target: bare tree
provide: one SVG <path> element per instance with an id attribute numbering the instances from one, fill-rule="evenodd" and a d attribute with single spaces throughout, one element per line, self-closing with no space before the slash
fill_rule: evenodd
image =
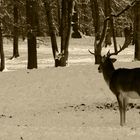
<path id="1" fill-rule="evenodd" d="M 5 68 L 5 59 L 3 47 L 3 42 L 2 29 L 2 18 L 0 18 L 0 54 L 1 62 L 0 67 L 0 71 L 3 71 Z M 0 8 L 2 8 L 2 5 L 3 1 L 0 1 Z"/>
<path id="2" fill-rule="evenodd" d="M 140 0 L 137 0 L 134 7 L 134 36 L 135 50 L 135 57 L 134 55 L 135 59 L 136 60 L 140 60 Z"/>
<path id="3" fill-rule="evenodd" d="M 94 45 L 95 59 L 95 64 L 99 64 L 100 62 L 101 56 L 100 58 L 101 54 L 101 50 L 102 48 L 100 44 L 98 44 L 100 39 L 100 21 L 99 8 L 98 1 L 96 0 L 90 0 L 91 4 L 92 13 L 93 23 L 95 30 L 95 40 Z"/>
<path id="4" fill-rule="evenodd" d="M 46 13 L 47 21 L 49 27 L 49 31 L 51 39 L 52 49 L 54 60 L 56 57 L 56 53 L 58 53 L 58 49 L 56 37 L 56 32 L 53 18 L 51 5 L 51 1 L 49 0 L 44 0 L 44 5 Z"/>
<path id="5" fill-rule="evenodd" d="M 57 6 L 58 18 L 58 26 L 59 32 L 59 36 L 61 36 L 61 25 L 60 27 L 61 23 L 61 0 L 57 0 Z"/>
<path id="6" fill-rule="evenodd" d="M 116 34 L 115 36 L 114 23 L 112 15 L 111 17 L 112 9 L 112 1 L 110 0 L 105 0 L 104 3 L 105 7 L 104 5 L 105 9 L 105 16 L 106 18 L 109 17 L 111 18 L 109 19 L 107 25 L 107 29 L 105 37 L 105 47 L 107 47 L 107 45 L 111 45 L 112 44 L 111 41 L 111 37 L 113 36 L 114 47 L 115 53 L 117 51 L 117 47 L 116 36 L 115 38 Z"/>
<path id="7" fill-rule="evenodd" d="M 98 2 L 97 0 L 91 0 L 92 12 L 94 22 L 95 32 L 95 39 L 94 48 L 95 60 L 95 64 L 100 64 L 101 56 L 102 43 L 103 43 L 105 36 L 107 32 L 106 31 L 108 25 L 108 21 L 110 22 L 110 26 L 112 31 L 113 40 L 114 44 L 114 49 L 116 53 L 117 51 L 117 45 L 115 33 L 114 26 L 113 18 L 118 17 L 133 6 L 135 4 L 136 0 L 134 0 L 131 4 L 127 5 L 125 9 L 124 9 L 118 13 L 113 15 L 112 13 L 111 15 L 111 1 L 109 0 L 104 0 L 105 17 L 103 24 L 102 32 L 101 33 L 100 37 L 97 42 L 97 35 L 98 35 L 100 30 L 98 26 L 100 25 L 100 22 L 96 22 L 99 21 L 99 13 L 98 15 L 99 11 L 98 13 L 96 12 L 100 10 L 99 9 Z M 132 30 L 130 26 L 130 29 L 125 30 L 125 34 L 127 31 L 128 35 L 125 36 L 125 41 L 127 46 L 131 43 L 132 37 Z M 138 15 L 139 18 L 139 14 L 138 14 Z M 97 31 L 98 28 L 98 33 Z M 137 27 L 139 27 L 138 25 Z M 138 12 L 137 12 L 138 13 L 140 13 Z"/>
<path id="8" fill-rule="evenodd" d="M 3 43 L 2 30 L 2 23 L 0 21 L 0 56 L 1 60 L 0 71 L 3 71 L 5 68 L 5 59 L 3 47 Z"/>
<path id="9" fill-rule="evenodd" d="M 73 4 L 73 0 L 69 0 L 65 1 L 67 0 L 62 0 L 62 12 L 61 16 L 62 14 L 61 23 L 61 32 L 62 30 L 61 39 L 61 53 L 65 54 L 64 55 L 64 58 L 62 64 L 64 66 L 66 66 L 68 59 L 68 53 L 69 41 L 70 37 L 71 25 L 72 12 Z"/>
<path id="10" fill-rule="evenodd" d="M 70 35 L 71 27 L 71 19 L 73 3 L 73 0 L 62 0 L 61 3 L 62 7 L 61 12 L 61 24 L 60 28 L 61 34 L 60 32 L 61 38 L 61 45 L 60 52 L 59 52 L 56 39 L 56 35 L 53 16 L 51 6 L 51 1 L 48 0 L 44 0 L 44 4 L 46 12 L 47 20 L 49 27 L 49 28 L 51 39 L 53 54 L 55 61 L 55 65 L 56 67 L 61 66 L 65 66 L 67 65 L 68 57 L 68 51 Z"/>
<path id="11" fill-rule="evenodd" d="M 36 39 L 37 29 L 37 6 L 36 8 L 37 4 L 36 1 L 32 0 L 26 0 L 26 9 L 27 25 L 27 30 L 28 46 L 28 64 L 27 68 L 30 69 L 37 68 L 37 49 L 36 47 L 37 43 Z"/>
<path id="12" fill-rule="evenodd" d="M 72 31 L 73 31 L 71 36 L 73 37 L 71 38 L 82 38 L 82 37 L 79 30 L 79 14 L 78 10 L 79 10 L 77 2 L 74 3 L 74 9 L 73 7 L 74 11 L 72 17 Z"/>
<path id="13" fill-rule="evenodd" d="M 13 57 L 12 55 L 11 60 L 12 58 L 16 58 L 19 57 L 18 42 L 19 31 L 18 26 L 19 26 L 18 23 L 18 12 L 19 14 L 18 9 L 19 11 L 18 6 L 18 2 L 16 1 L 15 0 L 13 8 L 14 22 L 13 38 Z"/>

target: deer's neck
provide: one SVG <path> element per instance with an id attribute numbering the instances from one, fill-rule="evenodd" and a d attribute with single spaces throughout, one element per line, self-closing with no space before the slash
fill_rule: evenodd
<path id="1" fill-rule="evenodd" d="M 105 80 L 108 85 L 110 84 L 111 79 L 112 75 L 115 70 L 115 69 L 112 63 L 107 65 L 103 68 L 103 75 Z"/>

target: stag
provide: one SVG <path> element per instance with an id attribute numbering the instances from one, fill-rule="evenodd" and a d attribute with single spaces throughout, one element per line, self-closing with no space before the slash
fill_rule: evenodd
<path id="1" fill-rule="evenodd" d="M 126 124 L 126 110 L 129 98 L 136 99 L 140 98 L 140 68 L 132 68 L 134 69 L 123 68 L 115 69 L 114 65 L 112 64 L 117 60 L 113 58 L 111 58 L 111 56 L 119 54 L 121 51 L 125 49 L 127 45 L 126 44 L 122 46 L 124 47 L 120 47 L 120 49 L 115 53 L 110 53 L 110 50 L 106 55 L 102 56 L 101 55 L 101 60 L 100 64 L 98 68 L 99 72 L 102 72 L 105 81 L 109 87 L 109 89 L 113 92 L 117 99 L 119 107 L 120 115 L 120 125 L 123 126 Z M 89 50 L 90 53 L 93 54 L 95 54 L 94 53 Z"/>

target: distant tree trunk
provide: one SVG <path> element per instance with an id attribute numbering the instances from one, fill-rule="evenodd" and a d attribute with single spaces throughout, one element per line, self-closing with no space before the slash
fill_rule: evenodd
<path id="1" fill-rule="evenodd" d="M 113 17 L 111 16 L 112 10 L 111 11 L 112 4 L 112 0 L 107 0 L 106 3 L 107 3 L 106 8 L 108 9 L 107 16 L 110 16 L 110 23 L 111 31 L 113 38 L 114 47 L 114 51 L 117 52 L 117 45 L 115 32 L 114 25 Z M 111 37 L 111 36 L 110 35 L 110 37 Z"/>
<path id="2" fill-rule="evenodd" d="M 2 23 L 0 23 L 0 56 L 1 60 L 0 71 L 3 71 L 5 68 L 5 60 L 3 47 L 3 43 L 2 30 L 2 26 L 1 28 Z"/>
<path id="3" fill-rule="evenodd" d="M 63 55 L 63 59 L 61 59 L 61 66 L 65 66 L 67 65 L 68 57 L 68 53 L 69 41 L 70 37 L 71 25 L 72 12 L 73 4 L 73 0 L 62 0 L 62 10 L 61 25 L 61 32 L 62 30 L 61 37 L 61 52 Z"/>
<path id="4" fill-rule="evenodd" d="M 134 7 L 134 28 L 135 32 L 134 30 L 134 36 L 135 50 L 135 57 L 134 55 L 135 59 L 135 60 L 139 60 L 140 62 L 140 1 L 137 1 Z"/>
<path id="5" fill-rule="evenodd" d="M 44 0 L 44 5 L 46 13 L 47 20 L 49 28 L 49 30 L 51 38 L 52 49 L 54 60 L 56 57 L 56 53 L 58 53 L 58 49 L 56 37 L 56 33 L 53 19 L 52 10 L 50 9 L 52 9 L 50 5 L 51 3 L 52 2 L 48 0 Z"/>
<path id="6" fill-rule="evenodd" d="M 51 5 L 50 7 L 52 1 L 48 0 L 43 0 L 46 12 L 47 19 L 49 27 L 50 37 L 51 35 L 51 40 L 53 55 L 55 62 L 55 67 L 62 66 L 66 66 L 68 58 L 68 49 L 70 36 L 71 24 L 71 18 L 72 12 L 73 0 L 62 0 L 61 5 L 62 3 L 61 18 L 61 24 L 60 28 L 61 34 L 60 32 L 61 36 L 61 52 L 58 51 L 57 41 L 56 38 L 56 34 L 53 18 L 52 10 Z"/>
<path id="7" fill-rule="evenodd" d="M 107 29 L 105 37 L 105 42 L 104 40 L 105 44 L 105 47 L 107 47 L 107 46 L 112 44 L 111 42 L 112 30 L 111 26 L 112 28 L 111 24 L 112 26 L 113 24 L 112 20 L 113 21 L 112 19 L 106 23 L 109 23 L 107 25 Z M 105 17 L 110 17 L 111 13 L 111 0 L 106 0 L 105 3 Z"/>
<path id="8" fill-rule="evenodd" d="M 82 38 L 82 37 L 79 31 L 79 19 L 78 6 L 77 2 L 75 2 L 74 5 L 74 11 L 72 17 L 72 32 L 73 30 L 72 34 L 72 38 Z"/>
<path id="9" fill-rule="evenodd" d="M 90 0 L 91 4 L 92 14 L 93 22 L 95 30 L 95 40 L 94 45 L 95 59 L 95 64 L 99 64 L 101 60 L 101 50 L 102 48 L 100 44 L 99 45 L 100 35 L 100 21 L 99 8 L 98 1 L 96 0 Z"/>
<path id="10" fill-rule="evenodd" d="M 19 57 L 18 44 L 18 7 L 16 3 L 14 5 L 14 25 L 13 38 L 13 56 L 10 58 L 13 59 L 11 58 L 15 58 Z"/>
<path id="11" fill-rule="evenodd" d="M 58 22 L 59 26 L 58 24 L 59 28 L 59 36 L 61 36 L 61 0 L 57 0 L 57 5 L 58 11 L 57 9 L 58 13 Z"/>
<path id="12" fill-rule="evenodd" d="M 37 43 L 36 38 L 37 30 L 36 19 L 37 21 L 37 16 L 36 11 L 37 13 L 36 1 L 32 0 L 26 0 L 26 9 L 27 25 L 28 29 L 27 33 L 28 45 L 28 63 L 27 68 L 30 69 L 37 68 L 37 47 L 36 49 Z"/>

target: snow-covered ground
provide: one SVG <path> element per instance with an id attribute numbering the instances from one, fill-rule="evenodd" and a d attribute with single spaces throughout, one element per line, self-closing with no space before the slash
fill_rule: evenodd
<path id="1" fill-rule="evenodd" d="M 127 125 L 124 127 L 120 127 L 119 122 L 119 112 L 115 97 L 108 88 L 103 79 L 102 74 L 99 74 L 97 70 L 98 66 L 94 64 L 93 56 L 88 53 L 88 49 L 93 49 L 93 38 L 84 38 L 77 40 L 71 40 L 70 44 L 69 67 L 57 68 L 53 67 L 53 60 L 51 51 L 50 42 L 46 42 L 47 46 L 41 44 L 38 49 L 38 61 L 39 69 L 35 70 L 26 70 L 27 52 L 26 42 L 20 42 L 20 58 L 12 60 L 7 60 L 12 54 L 12 43 L 8 41 L 5 41 L 4 50 L 5 48 L 6 61 L 7 69 L 15 71 L 3 72 L 0 75 L 0 140 L 139 140 L 140 136 L 140 100 L 131 100 L 128 108 L 127 115 Z M 115 67 L 140 67 L 140 62 L 132 62 L 133 58 L 133 46 L 132 45 L 117 56 L 118 61 L 115 63 Z M 107 53 L 107 49 L 103 49 L 103 53 Z"/>
<path id="2" fill-rule="evenodd" d="M 94 38 L 90 37 L 85 37 L 87 38 L 79 39 L 71 39 L 69 49 L 69 65 L 81 65 L 90 64 L 94 63 L 94 58 L 93 56 L 89 54 L 88 49 L 93 50 Z M 11 70 L 22 69 L 26 69 L 27 67 L 27 43 L 26 39 L 25 41 L 20 40 L 19 47 L 19 49 L 20 57 L 16 59 L 10 60 L 9 59 L 12 55 L 12 49 L 13 51 L 12 44 L 12 40 L 9 40 L 5 39 L 4 42 L 4 47 L 6 58 L 6 65 L 7 69 Z M 51 46 L 49 38 L 42 38 L 38 40 L 39 48 L 37 49 L 38 61 L 38 67 L 42 69 L 43 68 L 45 68 L 49 66 L 54 66 L 54 61 L 53 59 Z M 126 49 L 117 56 L 118 60 L 118 61 L 125 62 L 130 62 L 133 60 L 134 50 L 134 46 L 130 46 L 130 47 Z M 112 51 L 113 51 L 113 46 L 111 46 L 107 48 L 103 48 L 102 54 L 106 54 L 109 49 Z M 123 43 L 123 39 L 119 38 L 119 44 L 117 45 L 122 45 Z M 60 44 L 59 38 L 58 40 L 58 44 Z M 40 41 L 41 40 L 43 41 Z"/>

